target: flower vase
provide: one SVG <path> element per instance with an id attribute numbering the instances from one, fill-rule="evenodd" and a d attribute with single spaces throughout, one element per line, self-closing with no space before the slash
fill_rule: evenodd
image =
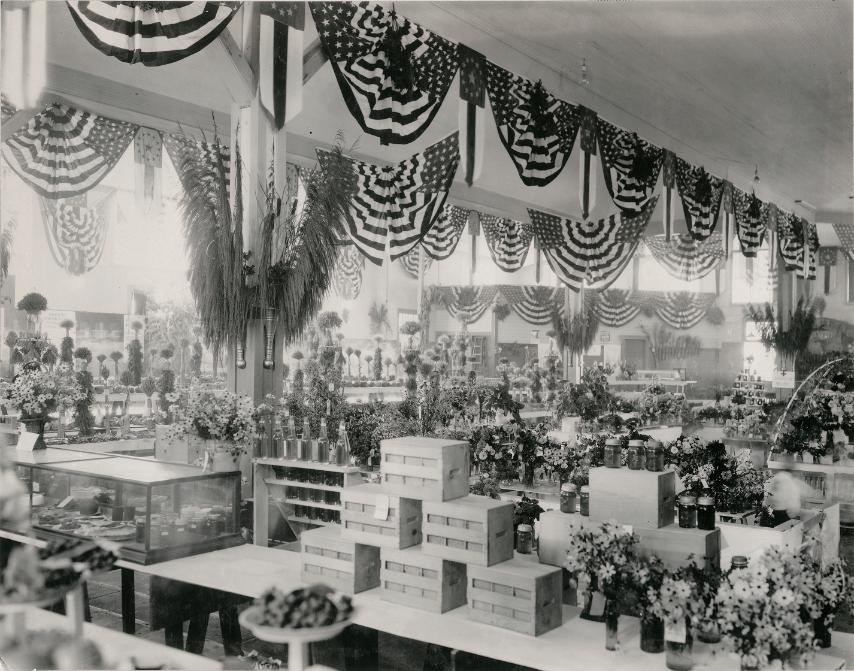
<path id="1" fill-rule="evenodd" d="M 222 444 L 215 441 L 208 441 L 211 445 L 206 446 L 206 451 L 209 456 L 208 460 L 211 472 L 229 472 L 237 470 L 237 458 L 233 456 L 227 444 Z"/>
<path id="2" fill-rule="evenodd" d="M 655 654 L 664 652 L 664 624 L 661 619 L 654 617 L 642 617 L 640 624 L 640 647 L 643 652 Z"/>
<path id="3" fill-rule="evenodd" d="M 619 644 L 619 638 L 618 634 L 619 624 L 619 608 L 610 600 L 606 602 L 605 610 L 606 650 L 613 651 L 617 651 Z"/>
<path id="4" fill-rule="evenodd" d="M 821 616 L 813 621 L 814 635 L 819 648 L 827 648 L 831 647 L 831 635 L 833 618 L 831 613 L 824 612 Z"/>
<path id="5" fill-rule="evenodd" d="M 590 621 L 599 622 L 603 622 L 605 618 L 604 608 L 607 604 L 603 593 L 598 590 L 598 577 L 594 575 L 588 588 L 583 597 L 583 606 L 579 617 Z"/>
<path id="6" fill-rule="evenodd" d="M 712 644 L 720 643 L 721 635 L 718 623 L 712 620 L 708 620 L 703 622 L 699 623 L 697 631 L 697 639 L 703 643 Z"/>
<path id="7" fill-rule="evenodd" d="M 673 671 L 691 671 L 694 665 L 693 658 L 693 642 L 690 630 L 686 627 L 685 638 L 684 642 L 665 641 L 665 648 L 666 658 L 665 663 L 667 668 Z"/>
<path id="8" fill-rule="evenodd" d="M 41 417 L 33 418 L 24 418 L 22 417 L 20 421 L 24 424 L 27 432 L 37 434 L 37 437 L 32 449 L 46 449 L 47 446 L 44 440 L 44 434 L 46 419 Z"/>
<path id="9" fill-rule="evenodd" d="M 535 470 L 532 464 L 523 464 L 523 484 L 527 487 L 533 487 L 534 483 L 535 474 Z"/>

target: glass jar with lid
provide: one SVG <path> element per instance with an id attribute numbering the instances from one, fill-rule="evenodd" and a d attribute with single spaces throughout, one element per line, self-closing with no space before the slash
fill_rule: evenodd
<path id="1" fill-rule="evenodd" d="M 731 570 L 743 569 L 748 567 L 748 561 L 746 556 L 738 555 L 734 555 L 731 559 Z"/>
<path id="2" fill-rule="evenodd" d="M 533 547 L 533 527 L 529 524 L 519 524 L 516 536 L 516 551 L 522 554 L 531 554 Z"/>
<path id="3" fill-rule="evenodd" d="M 645 453 L 646 468 L 648 471 L 659 472 L 664 471 L 664 447 L 660 440 L 649 440 L 646 446 Z"/>
<path id="4" fill-rule="evenodd" d="M 577 500 L 575 484 L 570 483 L 564 483 L 561 485 L 560 496 L 560 509 L 562 513 L 575 513 Z"/>
<path id="5" fill-rule="evenodd" d="M 621 468 L 621 456 L 622 450 L 620 438 L 608 438 L 605 443 L 604 452 L 604 466 L 611 468 Z"/>
<path id="6" fill-rule="evenodd" d="M 579 511 L 582 516 L 589 516 L 589 488 L 586 484 L 580 487 L 579 500 Z"/>
<path id="7" fill-rule="evenodd" d="M 689 494 L 683 494 L 678 497 L 678 515 L 679 527 L 684 528 L 696 528 L 697 524 L 697 498 Z"/>
<path id="8" fill-rule="evenodd" d="M 714 530 L 716 521 L 715 514 L 715 499 L 707 491 L 697 498 L 697 528 L 703 530 Z"/>
<path id="9" fill-rule="evenodd" d="M 634 439 L 629 441 L 628 447 L 627 462 L 628 468 L 632 470 L 642 470 L 645 466 L 645 455 L 644 440 Z"/>

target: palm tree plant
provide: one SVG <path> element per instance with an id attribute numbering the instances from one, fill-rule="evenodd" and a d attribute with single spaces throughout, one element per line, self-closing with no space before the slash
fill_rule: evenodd
<path id="1" fill-rule="evenodd" d="M 297 363 L 297 371 L 301 370 L 301 362 L 304 358 L 304 354 L 298 350 L 293 352 L 292 357 Z"/>
<path id="2" fill-rule="evenodd" d="M 34 334 L 37 329 L 38 315 L 47 309 L 47 299 L 42 295 L 36 292 L 32 292 L 25 295 L 17 304 L 17 308 L 27 313 L 28 317 L 28 326 Z"/>
<path id="3" fill-rule="evenodd" d="M 768 303 L 758 307 L 751 305 L 747 308 L 748 318 L 757 323 L 761 341 L 767 351 L 774 349 L 780 359 L 781 368 L 795 370 L 799 353 L 805 352 L 818 320 L 825 308 L 825 300 L 820 297 L 809 299 L 799 297 L 794 311 L 790 312 L 787 327 L 772 305 Z"/>
<path id="4" fill-rule="evenodd" d="M 139 333 L 143 326 L 140 321 L 133 321 L 131 327 L 134 333 L 134 337 L 127 346 L 128 356 L 128 361 L 127 370 L 130 375 L 132 385 L 139 385 L 143 374 L 143 358 L 142 347 L 139 338 Z"/>
<path id="5" fill-rule="evenodd" d="M 67 319 L 60 322 L 60 327 L 65 329 L 65 335 L 61 343 L 60 358 L 62 362 L 70 364 L 73 362 L 74 342 L 70 335 L 70 331 L 74 326 L 74 321 Z"/>
<path id="6" fill-rule="evenodd" d="M 361 349 L 354 349 L 354 353 L 357 359 L 357 378 L 361 380 L 361 355 L 362 353 Z"/>
<path id="7" fill-rule="evenodd" d="M 351 358 L 354 352 L 353 346 L 348 346 L 345 350 L 347 366 L 347 371 L 348 377 L 352 377 L 351 368 Z"/>
<path id="8" fill-rule="evenodd" d="M 96 358 L 99 364 L 99 373 L 101 377 L 106 381 L 109 377 L 109 371 L 105 365 L 107 357 L 104 353 L 99 353 Z"/>
<path id="9" fill-rule="evenodd" d="M 390 357 L 386 357 L 383 363 L 384 363 L 386 371 L 386 379 L 390 379 L 391 375 L 390 374 L 390 368 L 393 363 L 393 361 Z"/>
<path id="10" fill-rule="evenodd" d="M 114 362 L 115 376 L 118 380 L 119 377 L 119 362 L 124 358 L 124 354 L 120 351 L 113 351 L 108 357 Z"/>
<path id="11" fill-rule="evenodd" d="M 593 313 L 585 308 L 569 317 L 562 317 L 557 309 L 553 314 L 553 328 L 555 341 L 561 353 L 568 350 L 571 358 L 577 358 L 579 369 L 583 368 L 583 354 L 593 344 L 598 326 L 598 321 Z"/>
<path id="12" fill-rule="evenodd" d="M 370 329 L 373 334 L 379 333 L 382 329 L 390 330 L 390 325 L 388 315 L 388 308 L 385 304 L 373 303 L 369 309 Z"/>

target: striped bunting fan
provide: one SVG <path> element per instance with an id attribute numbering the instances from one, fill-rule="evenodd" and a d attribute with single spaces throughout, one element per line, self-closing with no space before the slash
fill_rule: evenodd
<path id="1" fill-rule="evenodd" d="M 337 294 L 346 300 L 352 300 L 359 296 L 363 280 L 363 274 L 365 263 L 364 257 L 354 245 L 348 245 L 342 247 L 339 253 L 332 279 L 332 284 Z"/>
<path id="2" fill-rule="evenodd" d="M 707 173 L 703 167 L 696 168 L 677 156 L 675 162 L 675 181 L 683 206 L 686 224 L 693 238 L 699 241 L 707 239 L 712 233 L 716 226 L 723 192 L 723 180 Z"/>
<path id="3" fill-rule="evenodd" d="M 121 1 L 117 2 L 66 0 L 75 24 L 90 44 L 103 53 L 130 64 L 141 63 L 146 66 L 160 66 L 178 61 L 198 52 L 217 38 L 240 7 L 240 2 L 207 2 L 195 1 L 155 2 Z"/>
<path id="4" fill-rule="evenodd" d="M 365 132 L 379 138 L 384 143 L 406 144 L 419 137 L 435 117 L 459 68 L 459 58 L 457 45 L 374 3 L 326 2 L 309 2 L 323 49 L 329 60 L 348 109 Z"/>
<path id="5" fill-rule="evenodd" d="M 495 286 L 453 286 L 449 287 L 439 287 L 441 301 L 445 306 L 449 314 L 455 319 L 466 324 L 470 324 L 479 320 L 493 303 L 499 289 Z"/>
<path id="6" fill-rule="evenodd" d="M 582 119 L 578 108 L 549 94 L 540 82 L 535 83 L 514 74 L 487 61 L 487 91 L 500 138 L 511 158 L 524 184 L 528 186 L 543 186 L 549 184 L 562 170 L 571 153 Z"/>
<path id="7" fill-rule="evenodd" d="M 715 305 L 715 293 L 669 292 L 633 292 L 629 298 L 630 302 L 636 305 L 643 311 L 651 310 L 656 316 L 668 325 L 676 329 L 687 329 L 697 325 Z"/>
<path id="8" fill-rule="evenodd" d="M 16 107 L 10 101 L 5 94 L 0 94 L 0 120 L 4 123 L 14 115 L 17 111 Z"/>
<path id="9" fill-rule="evenodd" d="M 470 210 L 447 203 L 434 224 L 423 238 L 421 244 L 428 256 L 434 260 L 441 261 L 450 257 L 455 250 L 465 227 L 469 219 Z"/>
<path id="10" fill-rule="evenodd" d="M 551 324 L 555 312 L 563 313 L 565 289 L 552 287 L 535 286 L 500 285 L 498 289 L 499 293 L 507 302 L 516 314 L 527 323 L 535 325 Z"/>
<path id="11" fill-rule="evenodd" d="M 230 188 L 230 149 L 227 145 L 216 142 L 207 142 L 187 135 L 177 134 L 170 134 L 163 137 L 163 143 L 177 173 L 181 177 L 189 170 L 210 181 L 212 204 L 218 205 L 218 198 L 219 170 L 223 172 L 227 192 Z"/>
<path id="12" fill-rule="evenodd" d="M 562 218 L 531 209 L 529 211 L 538 246 L 543 252 L 552 271 L 573 291 L 579 291 L 584 281 L 602 284 L 604 288 L 618 277 L 636 249 L 657 202 L 655 198 L 648 203 L 648 207 L 637 216 L 615 215 L 594 221 L 580 221 Z"/>
<path id="13" fill-rule="evenodd" d="M 778 249 L 786 270 L 794 271 L 798 277 L 811 280 L 816 278 L 817 253 L 819 245 L 815 225 L 794 214 L 780 211 L 777 217 L 777 231 Z"/>
<path id="14" fill-rule="evenodd" d="M 733 186 L 733 206 L 735 215 L 736 231 L 743 255 L 748 258 L 755 257 L 764 240 L 767 228 L 766 219 L 763 215 L 763 203 L 753 193 L 749 194 Z"/>
<path id="15" fill-rule="evenodd" d="M 482 213 L 479 216 L 487 246 L 494 262 L 503 272 L 513 272 L 522 268 L 525 262 L 533 235 L 533 229 L 526 223 Z"/>
<path id="16" fill-rule="evenodd" d="M 106 118 L 59 104 L 54 104 L 32 118 L 27 125 L 3 143 L 2 152 L 10 167 L 40 195 L 46 198 L 67 198 L 83 193 L 100 182 L 119 160 L 134 138 L 139 126 Z"/>
<path id="17" fill-rule="evenodd" d="M 598 141 L 606 186 L 614 202 L 623 214 L 630 215 L 638 214 L 644 210 L 653 197 L 653 193 L 663 162 L 663 151 L 632 132 L 621 129 L 597 116 Z"/>
<path id="18" fill-rule="evenodd" d="M 691 281 L 704 277 L 714 270 L 720 267 L 725 260 L 721 234 L 717 233 L 712 235 L 701 242 L 694 239 L 690 234 L 674 235 L 668 240 L 665 234 L 648 236 L 643 240 L 653 256 L 673 277 L 686 281 Z"/>
<path id="19" fill-rule="evenodd" d="M 846 224 L 834 223 L 833 226 L 842 247 L 850 259 L 854 262 L 854 225 Z"/>
<path id="20" fill-rule="evenodd" d="M 68 199 L 50 199 L 40 198 L 42 217 L 49 248 L 56 263 L 68 273 L 75 276 L 82 275 L 96 267 L 103 253 L 114 199 L 111 192 L 94 207 L 87 207 L 87 194 Z"/>
<path id="21" fill-rule="evenodd" d="M 419 275 L 419 260 L 421 256 L 419 246 L 415 246 L 406 254 L 399 258 L 399 262 L 405 273 L 416 280 Z M 424 257 L 423 270 L 425 271 L 431 266 L 433 259 L 425 253 Z"/>
<path id="22" fill-rule="evenodd" d="M 632 321 L 641 311 L 640 307 L 629 302 L 630 289 L 608 289 L 603 291 L 592 291 L 585 293 L 585 303 L 590 311 L 594 314 L 601 323 L 610 327 L 621 327 Z"/>
<path id="23" fill-rule="evenodd" d="M 405 255 L 427 234 L 441 213 L 459 161 L 458 133 L 454 133 L 419 153 L 393 166 L 379 166 L 346 157 L 342 159 L 348 162 L 345 181 L 341 186 L 352 194 L 346 225 L 348 235 L 363 254 L 374 264 L 382 265 L 387 244 L 392 261 Z M 318 148 L 317 153 L 322 167 L 330 160 L 334 154 Z"/>

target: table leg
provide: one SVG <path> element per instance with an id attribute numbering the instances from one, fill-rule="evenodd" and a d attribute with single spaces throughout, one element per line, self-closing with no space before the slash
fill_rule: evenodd
<path id="1" fill-rule="evenodd" d="M 204 613 L 190 619 L 186 640 L 185 651 L 201 655 L 203 651 L 209 619 L 209 613 Z"/>
<path id="2" fill-rule="evenodd" d="M 183 629 L 183 622 L 178 621 L 167 624 L 164 629 L 165 643 L 167 646 L 183 650 L 184 646 Z"/>
<path id="3" fill-rule="evenodd" d="M 134 635 L 135 631 L 135 577 L 132 569 L 125 568 L 121 568 L 121 593 L 122 615 L 122 627 L 124 633 Z"/>
<path id="4" fill-rule="evenodd" d="M 287 667 L 288 671 L 303 671 L 307 668 L 308 652 L 308 643 L 294 643 L 292 644 L 288 644 L 288 654 Z"/>
<path id="5" fill-rule="evenodd" d="M 223 643 L 224 651 L 227 656 L 240 656 L 243 654 L 242 645 L 242 634 L 238 619 L 237 607 L 233 604 L 219 609 L 219 614 Z"/>
<path id="6" fill-rule="evenodd" d="M 84 618 L 85 622 L 91 622 L 91 612 L 89 598 L 88 583 L 84 582 L 82 586 L 83 594 Z"/>

